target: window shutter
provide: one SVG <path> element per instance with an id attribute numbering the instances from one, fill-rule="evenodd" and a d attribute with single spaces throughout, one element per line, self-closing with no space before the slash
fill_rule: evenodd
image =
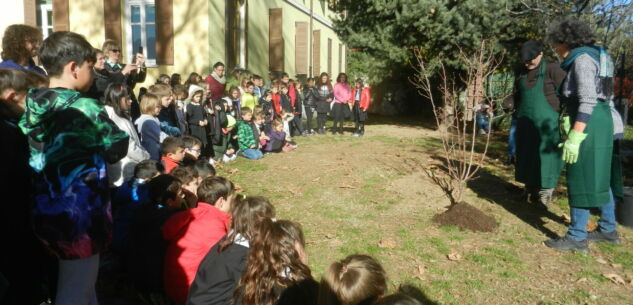
<path id="1" fill-rule="evenodd" d="M 29 25 L 35 27 L 37 27 L 37 10 L 36 1 L 34 0 L 25 0 L 23 1 L 24 5 L 24 24 Z"/>
<path id="2" fill-rule="evenodd" d="M 301 75 L 308 75 L 308 22 L 295 22 L 295 64 L 296 74 Z"/>
<path id="3" fill-rule="evenodd" d="M 342 44 L 339 43 L 338 46 L 338 69 L 339 73 L 340 73 L 344 72 L 342 68 L 343 52 Z"/>
<path id="4" fill-rule="evenodd" d="M 105 39 L 111 39 L 119 43 L 122 43 L 121 6 L 120 0 L 104 0 L 104 13 Z"/>
<path id="5" fill-rule="evenodd" d="M 273 8 L 269 10 L 269 65 L 270 71 L 275 72 L 284 72 L 284 45 L 282 29 L 282 8 Z"/>
<path id="6" fill-rule="evenodd" d="M 173 0 L 160 0 L 156 2 L 156 60 L 158 65 L 174 65 L 174 39 L 173 12 Z"/>
<path id="7" fill-rule="evenodd" d="M 330 76 L 332 76 L 332 39 L 328 38 L 327 61 L 327 71 Z"/>
<path id="8" fill-rule="evenodd" d="M 317 76 L 321 73 L 320 69 L 320 30 L 314 30 L 313 33 L 313 57 L 312 61 L 313 69 L 313 76 Z"/>
<path id="9" fill-rule="evenodd" d="M 70 31 L 69 20 L 69 4 L 68 0 L 53 0 L 52 5 L 53 3 L 53 31 Z"/>

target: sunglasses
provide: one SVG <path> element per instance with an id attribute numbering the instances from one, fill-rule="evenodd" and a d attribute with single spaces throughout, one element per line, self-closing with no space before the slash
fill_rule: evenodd
<path id="1" fill-rule="evenodd" d="M 120 49 L 112 49 L 111 52 L 118 53 L 122 52 L 121 51 Z"/>

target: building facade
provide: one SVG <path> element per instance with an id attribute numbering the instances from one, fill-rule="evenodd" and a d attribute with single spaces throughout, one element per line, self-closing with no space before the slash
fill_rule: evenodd
<path id="1" fill-rule="evenodd" d="M 292 77 L 308 77 L 327 72 L 334 77 L 345 70 L 345 59 L 346 49 L 332 29 L 331 17 L 333 13 L 328 8 L 328 1 L 322 0 L 11 0 L 11 4 L 0 13 L 0 32 L 12 23 L 24 23 L 39 27 L 46 36 L 53 31 L 67 30 L 83 34 L 94 47 L 100 47 L 106 38 L 121 41 L 124 62 L 129 62 L 136 51 L 142 49 L 148 60 L 148 77 L 146 84 L 153 83 L 160 74 L 180 73 L 184 79 L 191 71 L 205 75 L 209 73 L 213 64 L 218 61 L 225 62 L 228 71 L 234 67 L 241 67 L 267 78 L 269 72 L 286 72 Z"/>

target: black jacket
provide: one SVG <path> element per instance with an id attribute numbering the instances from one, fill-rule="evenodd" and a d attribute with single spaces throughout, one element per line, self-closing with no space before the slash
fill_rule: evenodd
<path id="1" fill-rule="evenodd" d="M 307 107 L 312 107 L 312 108 L 316 107 L 316 105 L 318 93 L 314 87 L 308 88 L 310 87 L 306 87 L 303 89 L 304 99 L 304 106 Z"/>
<path id="2" fill-rule="evenodd" d="M 281 94 L 280 97 L 281 109 L 282 109 L 287 112 L 291 113 L 295 110 L 292 107 L 291 101 L 290 97 L 286 94 Z"/>
<path id="3" fill-rule="evenodd" d="M 189 305 L 230 305 L 236 288 L 246 265 L 246 261 L 248 253 L 248 248 L 240 245 L 234 244 L 229 245 L 224 251 L 218 252 L 219 243 L 212 247 L 199 266 L 196 276 L 190 288 L 186 304 Z"/>

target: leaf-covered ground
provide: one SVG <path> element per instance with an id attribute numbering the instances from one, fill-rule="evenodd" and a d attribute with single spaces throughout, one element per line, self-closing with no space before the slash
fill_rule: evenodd
<path id="1" fill-rule="evenodd" d="M 330 263 L 352 253 L 363 253 L 377 257 L 388 272 L 391 292 L 408 283 L 418 288 L 427 304 L 633 304 L 633 230 L 620 226 L 623 245 L 591 244 L 589 255 L 558 252 L 545 247 L 542 242 L 550 237 L 565 233 L 568 210 L 564 186 L 557 188 L 555 202 L 547 213 L 522 201 L 519 185 L 514 182 L 512 168 L 503 164 L 505 135 L 501 132 L 494 135 L 491 156 L 479 178 L 470 183 L 466 201 L 497 219 L 501 226 L 494 233 L 475 233 L 451 227 L 438 227 L 430 221 L 432 216 L 443 211 L 448 202 L 441 191 L 424 176 L 421 168 L 430 164 L 440 144 L 434 131 L 415 124 L 395 124 L 380 122 L 367 126 L 365 138 L 333 135 L 297 138 L 300 148 L 290 153 L 270 155 L 260 162 L 241 159 L 220 169 L 219 174 L 228 177 L 242 187 L 247 194 L 268 196 L 277 208 L 278 217 L 301 222 L 306 235 L 309 264 L 317 280 Z"/>

